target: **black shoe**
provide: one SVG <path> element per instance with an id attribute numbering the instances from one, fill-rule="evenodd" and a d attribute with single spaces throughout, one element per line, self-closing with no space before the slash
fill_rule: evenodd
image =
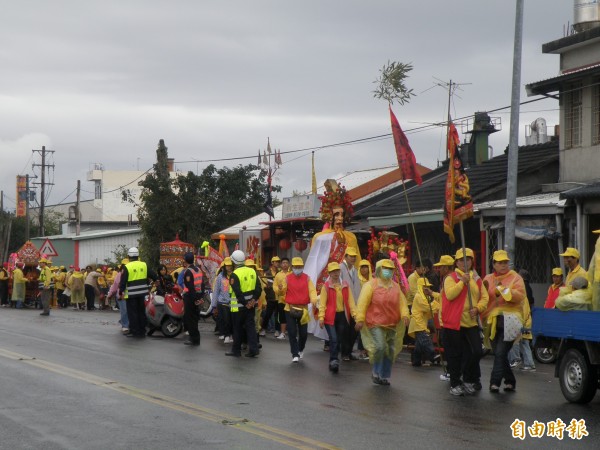
<path id="1" fill-rule="evenodd" d="M 333 373 L 338 373 L 339 369 L 339 361 L 337 360 L 331 360 L 329 364 L 329 370 Z"/>
<path id="2" fill-rule="evenodd" d="M 136 337 L 136 335 L 134 335 L 134 334 L 130 332 L 131 333 L 124 334 L 125 337 Z"/>
<path id="3" fill-rule="evenodd" d="M 473 383 L 473 386 L 476 391 L 481 391 L 482 389 L 482 385 L 480 381 L 476 381 L 478 382 Z"/>
<path id="4" fill-rule="evenodd" d="M 147 336 L 152 336 L 153 334 L 156 330 L 155 328 L 151 328 L 153 329 L 149 329 L 146 333 Z"/>
<path id="5" fill-rule="evenodd" d="M 186 340 L 185 342 L 184 340 L 184 345 L 199 346 L 200 344 L 200 342 L 198 341 Z"/>
<path id="6" fill-rule="evenodd" d="M 241 357 L 241 354 L 230 351 L 225 353 L 226 356 Z"/>
<path id="7" fill-rule="evenodd" d="M 262 344 L 258 343 L 260 344 L 257 345 L 258 349 L 262 349 Z"/>
<path id="8" fill-rule="evenodd" d="M 48 316 L 50 315 L 49 312 L 43 312 L 39 314 L 42 316 Z"/>
<path id="9" fill-rule="evenodd" d="M 258 352 L 249 352 L 251 351 L 247 352 L 244 356 L 246 357 L 253 358 L 259 355 L 260 352 L 256 351 Z"/>

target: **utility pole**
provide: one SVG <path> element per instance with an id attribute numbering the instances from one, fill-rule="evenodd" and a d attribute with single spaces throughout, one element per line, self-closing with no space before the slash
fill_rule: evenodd
<path id="1" fill-rule="evenodd" d="M 518 170 L 518 144 L 520 103 L 522 44 L 523 20 L 523 0 L 516 0 L 516 7 L 515 31 L 514 42 L 513 65 L 510 129 L 508 160 L 507 189 L 505 227 L 505 248 L 509 256 L 512 267 L 515 262 L 515 241 L 516 219 L 517 178 Z"/>
<path id="2" fill-rule="evenodd" d="M 30 175 L 26 174 L 26 200 L 25 204 L 26 206 L 25 210 L 26 214 L 25 216 L 26 224 L 26 241 L 29 241 L 30 237 L 30 230 L 29 209 L 30 192 L 29 183 L 29 176 Z"/>
<path id="3" fill-rule="evenodd" d="M 45 236 L 44 219 L 45 195 L 45 189 L 46 185 L 52 185 L 55 183 L 47 183 L 45 179 L 46 171 L 47 168 L 54 168 L 54 164 L 46 164 L 46 154 L 55 152 L 52 150 L 47 150 L 43 145 L 41 150 L 32 150 L 32 152 L 41 154 L 41 164 L 32 164 L 32 167 L 41 166 L 41 183 L 33 183 L 36 184 L 40 184 L 41 186 L 40 204 L 39 219 L 39 236 Z"/>
<path id="4" fill-rule="evenodd" d="M 75 212 L 76 216 L 76 236 L 80 236 L 80 180 L 77 180 L 76 204 Z"/>

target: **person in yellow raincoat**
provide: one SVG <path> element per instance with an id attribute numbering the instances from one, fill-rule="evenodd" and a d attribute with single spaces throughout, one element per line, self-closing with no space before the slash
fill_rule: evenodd
<path id="1" fill-rule="evenodd" d="M 571 283 L 574 279 L 578 277 L 582 277 L 587 278 L 587 272 L 579 265 L 580 255 L 579 251 L 575 248 L 567 247 L 565 251 L 559 255 L 563 257 L 564 263 L 566 268 L 568 269 L 568 273 L 565 280 L 565 286 L 570 290 Z"/>
<path id="2" fill-rule="evenodd" d="M 336 262 L 330 262 L 327 268 L 329 276 L 323 285 L 320 294 L 318 314 L 320 328 L 325 328 L 329 338 L 330 353 L 329 368 L 333 373 L 337 373 L 339 369 L 339 354 L 341 349 L 342 356 L 350 354 L 352 350 L 352 346 L 343 337 L 348 335 L 352 320 L 356 317 L 356 308 L 352 290 L 347 281 L 341 279 L 341 270 L 340 265 Z"/>
<path id="3" fill-rule="evenodd" d="M 483 287 L 483 282 L 473 269 L 474 251 L 469 248 L 459 248 L 455 255 L 455 261 L 456 269 L 444 279 L 442 294 L 442 316 L 444 355 L 447 361 L 447 368 L 450 375 L 450 394 L 460 396 L 467 394 L 471 395 L 481 389 L 480 378 L 480 360 L 483 353 L 478 320 L 478 315 L 484 312 L 488 304 L 488 293 Z"/>
<path id="4" fill-rule="evenodd" d="M 431 290 L 431 284 L 427 278 L 422 277 L 417 280 L 417 290 L 413 298 L 413 303 L 410 322 L 408 330 L 408 335 L 415 339 L 415 347 L 411 357 L 412 366 L 417 367 L 423 365 L 429 365 L 435 362 L 435 351 L 432 339 L 430 333 L 430 328 L 434 328 L 433 321 L 434 314 L 438 314 L 440 307 L 440 295 Z M 422 363 L 423 359 L 428 362 Z"/>
<path id="5" fill-rule="evenodd" d="M 304 350 L 308 335 L 307 328 L 309 320 L 308 304 L 315 306 L 318 298 L 316 290 L 312 281 L 308 275 L 304 272 L 304 263 L 302 257 L 294 257 L 292 260 L 292 273 L 287 275 L 285 287 L 285 310 L 288 335 L 293 363 L 298 363 L 303 357 Z"/>
<path id="6" fill-rule="evenodd" d="M 409 312 L 406 299 L 399 285 L 392 280 L 395 267 L 394 263 L 389 259 L 383 259 L 377 263 L 374 278 L 363 286 L 359 300 L 356 321 L 356 330 L 361 332 L 362 341 L 370 356 L 370 361 L 372 365 L 372 381 L 379 385 L 389 385 L 393 362 L 401 350 L 405 331 L 410 319 Z"/>
<path id="7" fill-rule="evenodd" d="M 595 245 L 595 251 L 590 262 L 587 275 L 592 295 L 591 308 L 592 311 L 600 311 L 600 236 L 599 236 Z M 593 231 L 594 234 L 600 235 L 600 230 L 598 229 Z"/>
<path id="8" fill-rule="evenodd" d="M 493 272 L 484 278 L 484 283 L 490 298 L 487 310 L 484 315 L 490 328 L 490 339 L 494 355 L 494 362 L 490 378 L 489 392 L 498 393 L 502 380 L 504 380 L 504 391 L 514 391 L 516 387 L 516 379 L 513 373 L 509 362 L 508 355 L 518 335 L 513 337 L 511 330 L 518 326 L 519 332 L 524 323 L 522 302 L 527 301 L 524 281 L 520 275 L 509 267 L 509 258 L 507 252 L 503 250 L 499 250 L 493 253 Z M 515 325 L 515 322 L 520 322 L 520 326 Z"/>
<path id="9" fill-rule="evenodd" d="M 358 277 L 362 286 L 373 278 L 372 273 L 372 269 L 371 264 L 368 260 L 364 259 L 360 261 L 359 266 Z M 358 359 L 363 360 L 369 359 L 369 355 L 362 342 L 362 338 L 359 332 L 357 340 L 357 347 L 359 351 Z M 357 301 L 359 299 L 354 299 Z"/>

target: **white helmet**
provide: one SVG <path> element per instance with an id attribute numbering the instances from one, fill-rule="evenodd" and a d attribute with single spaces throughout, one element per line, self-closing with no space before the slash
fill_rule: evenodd
<path id="1" fill-rule="evenodd" d="M 128 251 L 128 256 L 131 257 L 137 257 L 139 256 L 139 252 L 137 247 L 131 247 Z"/>
<path id="2" fill-rule="evenodd" d="M 231 259 L 235 266 L 236 265 L 243 265 L 245 262 L 245 255 L 243 251 L 239 250 L 235 250 L 231 255 Z"/>

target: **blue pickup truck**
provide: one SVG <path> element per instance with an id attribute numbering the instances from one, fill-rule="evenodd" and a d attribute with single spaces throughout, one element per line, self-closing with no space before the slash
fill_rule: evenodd
<path id="1" fill-rule="evenodd" d="M 532 312 L 532 330 L 537 347 L 549 347 L 558 345 L 555 376 L 559 378 L 560 385 L 563 395 L 569 402 L 585 404 L 593 399 L 600 385 L 600 312 L 592 311 L 562 311 L 555 309 L 534 308 Z"/>

